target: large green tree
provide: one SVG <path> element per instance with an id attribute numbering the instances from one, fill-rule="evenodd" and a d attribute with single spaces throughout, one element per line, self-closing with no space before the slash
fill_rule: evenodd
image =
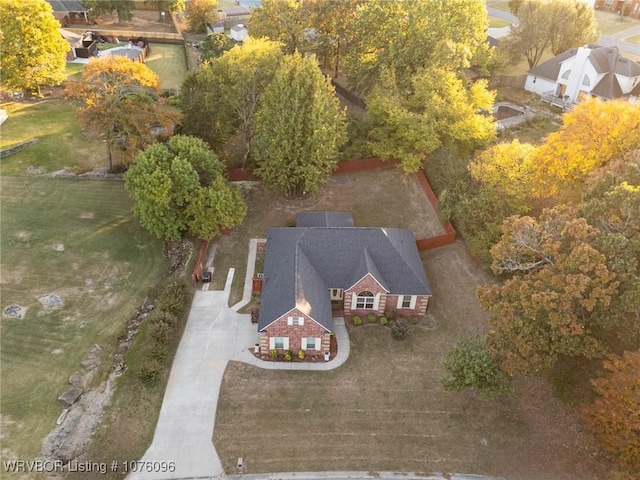
<path id="1" fill-rule="evenodd" d="M 3 85 L 11 89 L 22 89 L 29 93 L 38 92 L 40 85 L 57 85 L 65 79 L 65 65 L 66 53 L 70 50 L 70 46 L 58 31 L 60 25 L 54 17 L 51 5 L 43 0 L 24 1 L 20 0 L 1 0 L 0 5 L 0 16 L 1 20 L 0 37 L 0 78 Z"/>
<path id="2" fill-rule="evenodd" d="M 163 12 L 174 12 L 185 9 L 185 0 L 144 0 L 144 3 L 154 5 L 158 11 L 159 15 L 159 20 L 165 21 L 166 20 L 170 20 L 164 18 Z"/>
<path id="3" fill-rule="evenodd" d="M 83 4 L 87 7 L 91 9 L 91 16 L 98 16 L 112 13 L 115 11 L 118 17 L 118 22 L 121 23 L 132 20 L 133 16 L 133 11 L 135 8 L 135 4 L 134 0 L 83 0 Z"/>
<path id="4" fill-rule="evenodd" d="M 331 66 L 334 77 L 338 79 L 342 60 L 349 48 L 355 44 L 356 39 L 354 25 L 358 7 L 363 4 L 363 0 L 343 0 L 337 1 L 315 0 L 307 0 L 310 10 L 310 17 L 313 34 L 312 36 L 315 52 L 326 68 Z"/>
<path id="5" fill-rule="evenodd" d="M 201 33 L 206 32 L 206 29 L 209 24 L 215 22 L 218 18 L 217 8 L 218 4 L 217 0 L 190 0 L 185 7 L 185 16 L 190 29 L 194 32 Z"/>
<path id="6" fill-rule="evenodd" d="M 616 332 L 618 343 L 633 349 L 640 340 L 640 149 L 629 160 L 615 163 L 607 167 L 604 174 L 592 182 L 586 193 L 580 212 L 590 224 L 599 230 L 595 245 L 607 257 L 607 267 L 616 274 L 620 284 L 617 295 L 602 320 L 612 330 Z"/>
<path id="7" fill-rule="evenodd" d="M 158 237 L 167 241 L 176 241 L 188 235 L 205 240 L 210 240 L 224 228 L 231 228 L 242 222 L 247 209 L 238 188 L 229 184 L 223 176 L 224 165 L 203 141 L 194 137 L 177 135 L 172 137 L 165 143 L 152 145 L 138 155 L 135 161 L 125 175 L 125 188 L 135 202 L 133 210 L 143 226 Z"/>
<path id="8" fill-rule="evenodd" d="M 443 144 L 455 144 L 471 149 L 485 146 L 495 137 L 495 125 L 490 117 L 479 112 L 491 110 L 494 96 L 487 88 L 486 81 L 469 82 L 450 70 L 433 67 L 413 76 L 409 94 L 400 87 L 392 71 L 383 77 L 368 99 L 368 112 L 370 125 L 369 138 L 372 151 L 381 158 L 398 158 L 402 160 L 402 168 L 407 173 L 418 171 L 427 155 Z"/>
<path id="9" fill-rule="evenodd" d="M 229 50 L 235 46 L 236 42 L 223 33 L 214 33 L 208 35 L 202 43 L 200 51 L 200 62 L 203 63 L 221 56 L 224 52 Z"/>
<path id="10" fill-rule="evenodd" d="M 261 6 L 253 11 L 249 26 L 252 37 L 265 37 L 271 40 L 279 42 L 282 46 L 284 53 L 291 54 L 297 51 L 306 52 L 311 48 L 310 37 L 307 29 L 311 26 L 310 11 L 310 4 L 302 0 L 263 0 Z"/>
<path id="11" fill-rule="evenodd" d="M 408 0 L 404 1 L 370 0 L 359 7 L 353 27 L 356 40 L 349 48 L 346 63 L 350 83 L 361 93 L 365 94 L 371 91 L 385 73 L 392 70 L 400 91 L 411 89 L 413 76 L 426 68 L 434 67 L 451 71 L 456 71 L 470 66 L 478 48 L 485 42 L 488 23 L 485 2 L 481 0 Z"/>
<path id="12" fill-rule="evenodd" d="M 67 85 L 65 92 L 67 97 L 77 101 L 79 118 L 83 129 L 89 136 L 105 141 L 108 169 L 113 169 L 112 155 L 116 147 L 127 151 L 130 158 L 145 146 L 171 134 L 180 116 L 158 103 L 159 81 L 155 73 L 142 63 L 132 61 L 125 57 L 112 56 L 102 59 L 92 59 L 85 68 L 80 82 Z"/>
<path id="13" fill-rule="evenodd" d="M 341 108 L 329 79 L 319 70 L 315 56 L 305 57 L 297 53 L 284 58 L 265 94 L 256 118 L 255 156 L 257 165 L 256 172 L 262 177 L 266 185 L 287 195 L 316 191 L 328 178 L 336 165 L 339 149 L 346 140 L 345 113 Z"/>
<path id="14" fill-rule="evenodd" d="M 518 7 L 518 24 L 513 27 L 502 48 L 507 51 L 515 58 L 525 55 L 530 68 L 535 67 L 546 50 L 550 49 L 552 53 L 556 55 L 570 48 L 594 42 L 598 39 L 598 35 L 595 17 L 593 9 L 584 2 L 579 0 L 523 0 Z"/>
<path id="15" fill-rule="evenodd" d="M 250 156 L 254 129 L 254 116 L 263 95 L 282 59 L 283 55 L 279 44 L 265 39 L 248 38 L 242 45 L 238 45 L 202 65 L 198 71 L 189 74 L 181 90 L 181 102 L 185 112 L 184 129 L 185 133 L 198 136 L 206 141 L 217 151 L 231 136 L 239 132 L 244 150 L 244 165 Z"/>

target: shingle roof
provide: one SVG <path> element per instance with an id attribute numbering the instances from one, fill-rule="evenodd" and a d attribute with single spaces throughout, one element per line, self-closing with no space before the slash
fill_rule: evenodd
<path id="1" fill-rule="evenodd" d="M 558 79 L 558 75 L 560 71 L 561 64 L 563 61 L 576 55 L 578 49 L 572 48 L 540 64 L 529 70 L 529 74 L 555 81 Z"/>
<path id="2" fill-rule="evenodd" d="M 294 227 L 290 228 L 273 228 L 268 231 L 258 329 L 261 331 L 278 318 L 296 306 L 331 332 L 333 328 L 329 295 L 329 288 L 347 289 L 369 272 L 392 294 L 415 295 L 432 295 L 411 230 L 364 227 Z"/>
<path id="3" fill-rule="evenodd" d="M 89 10 L 76 0 L 46 0 L 52 7 L 54 12 L 86 12 Z"/>
<path id="4" fill-rule="evenodd" d="M 322 211 L 324 212 L 302 212 L 296 214 L 296 227 L 352 227 L 354 226 L 352 213 L 332 212 Z"/>

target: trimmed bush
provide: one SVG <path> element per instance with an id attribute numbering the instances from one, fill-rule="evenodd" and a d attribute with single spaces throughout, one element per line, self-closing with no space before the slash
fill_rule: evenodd
<path id="1" fill-rule="evenodd" d="M 369 314 L 367 317 L 368 322 L 371 323 L 375 323 L 376 321 L 376 316 L 373 314 Z"/>
<path id="2" fill-rule="evenodd" d="M 274 348 L 275 349 L 270 350 L 270 354 L 271 358 L 275 360 L 276 359 L 278 358 L 278 350 Z"/>
<path id="3" fill-rule="evenodd" d="M 408 335 L 411 329 L 411 325 L 405 320 L 399 319 L 391 325 L 391 331 L 393 338 L 400 340 L 405 339 Z"/>
<path id="4" fill-rule="evenodd" d="M 416 317 L 412 317 L 411 320 L 411 324 L 416 325 L 418 322 L 418 318 Z"/>
<path id="5" fill-rule="evenodd" d="M 388 324 L 388 320 L 386 316 L 382 316 L 380 320 L 380 325 L 385 326 Z"/>
<path id="6" fill-rule="evenodd" d="M 297 355 L 300 360 L 304 360 L 306 356 L 306 352 L 304 350 L 300 349 L 297 354 Z"/>
<path id="7" fill-rule="evenodd" d="M 362 324 L 362 319 L 358 316 L 354 316 L 352 320 L 354 326 L 358 326 Z"/>
<path id="8" fill-rule="evenodd" d="M 292 359 L 292 352 L 289 350 L 285 350 L 284 353 L 284 360 L 288 362 L 290 362 Z"/>

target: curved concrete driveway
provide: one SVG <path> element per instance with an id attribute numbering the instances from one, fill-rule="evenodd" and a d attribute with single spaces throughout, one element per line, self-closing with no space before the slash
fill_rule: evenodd
<path id="1" fill-rule="evenodd" d="M 230 360 L 241 361 L 264 368 L 275 369 L 306 369 L 329 370 L 337 367 L 346 361 L 349 353 L 349 338 L 343 322 L 336 322 L 336 334 L 340 352 L 332 361 L 325 363 L 276 363 L 260 361 L 249 352 L 258 339 L 257 327 L 251 323 L 249 315 L 238 314 L 228 307 L 228 297 L 234 269 L 230 269 L 224 291 L 199 291 L 195 294 L 186 327 L 174 360 L 152 443 L 139 463 L 144 471 L 130 474 L 127 478 L 131 480 L 208 479 L 224 475 L 222 465 L 212 442 L 216 411 L 221 383 L 227 364 Z M 174 462 L 175 468 L 174 472 L 162 471 L 163 462 Z"/>

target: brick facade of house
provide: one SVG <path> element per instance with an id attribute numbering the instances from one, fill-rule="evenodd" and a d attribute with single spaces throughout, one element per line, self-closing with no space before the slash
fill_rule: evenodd
<path id="1" fill-rule="evenodd" d="M 388 294 L 380 284 L 369 273 L 365 277 L 352 287 L 344 291 L 344 314 L 347 316 L 357 315 L 361 317 L 365 317 L 370 314 L 383 315 L 392 312 L 396 313 L 401 316 L 409 317 L 418 316 L 426 314 L 428 303 L 430 297 L 426 295 L 416 295 L 415 298 L 413 308 L 406 308 L 398 307 L 399 295 Z M 376 296 L 375 309 L 356 309 L 354 303 L 355 297 L 353 296 L 365 291 L 370 292 Z"/>
<path id="2" fill-rule="evenodd" d="M 387 293 L 383 287 L 375 280 L 371 274 L 367 274 L 358 282 L 355 285 L 344 291 L 344 312 L 346 316 L 355 315 L 370 315 L 368 314 L 382 315 L 386 307 L 386 299 Z M 373 309 L 357 309 L 355 303 L 355 296 L 366 291 L 372 293 L 376 299 L 377 308 Z"/>
<path id="3" fill-rule="evenodd" d="M 411 317 L 425 315 L 429 300 L 430 297 L 425 295 L 416 295 L 414 308 L 403 308 L 398 306 L 399 295 L 388 295 L 386 302 L 387 307 L 385 312 L 393 312 L 400 316 Z"/>
<path id="4" fill-rule="evenodd" d="M 310 317 L 297 309 L 293 309 L 268 326 L 265 332 L 261 332 L 260 337 L 260 352 L 267 352 L 271 351 L 270 338 L 281 337 L 288 339 L 288 348 L 294 355 L 303 347 L 302 342 L 302 338 L 321 338 L 320 342 L 319 349 L 305 349 L 306 356 L 318 356 L 322 355 L 324 351 L 329 351 L 330 345 L 330 333 Z M 304 320 L 303 325 L 288 325 L 288 317 L 302 317 Z M 279 353 L 283 353 L 284 349 L 279 349 Z"/>

